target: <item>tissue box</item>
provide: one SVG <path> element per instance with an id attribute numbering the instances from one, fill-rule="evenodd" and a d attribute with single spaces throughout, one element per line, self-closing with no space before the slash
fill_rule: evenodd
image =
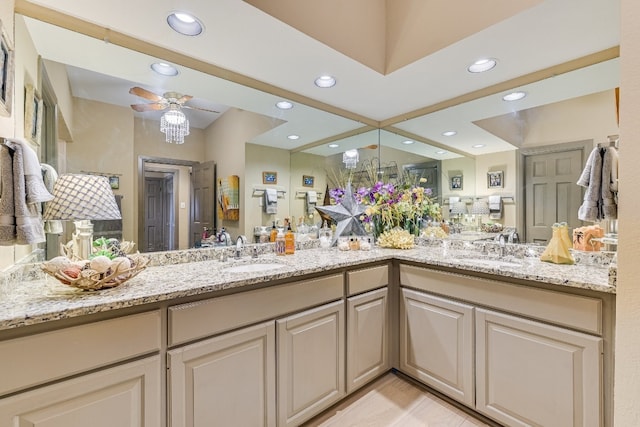
<path id="1" fill-rule="evenodd" d="M 573 248 L 577 250 L 586 251 L 600 251 L 602 247 L 602 242 L 593 240 L 595 238 L 600 238 L 604 237 L 604 230 L 596 225 L 594 226 L 589 226 L 577 228 L 573 230 Z"/>

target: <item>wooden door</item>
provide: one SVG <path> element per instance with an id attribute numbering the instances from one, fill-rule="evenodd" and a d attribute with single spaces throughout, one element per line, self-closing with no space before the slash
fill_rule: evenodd
<path id="1" fill-rule="evenodd" d="M 581 226 L 582 222 L 578 220 L 577 212 L 582 202 L 583 192 L 582 188 L 576 184 L 583 169 L 584 156 L 582 148 L 568 151 L 529 155 L 525 157 L 525 201 L 526 205 L 525 214 L 526 242 L 546 243 L 551 237 L 552 231 L 551 226 L 557 222 L 567 222 L 570 229 Z"/>
<path id="2" fill-rule="evenodd" d="M 178 249 L 176 245 L 175 226 L 175 209 L 174 186 L 174 173 L 169 173 L 164 178 L 164 182 L 162 186 L 163 190 L 163 194 L 162 201 L 163 205 L 162 209 L 164 218 L 163 231 L 164 238 L 163 242 L 164 250 L 174 250 Z"/>
<path id="3" fill-rule="evenodd" d="M 473 357 L 473 306 L 407 289 L 402 289 L 400 313 L 400 369 L 411 376 L 440 391 L 470 406 L 474 405 Z"/>
<path id="4" fill-rule="evenodd" d="M 144 252 L 152 252 L 164 250 L 165 234 L 165 223 L 163 193 L 164 182 L 163 178 L 145 177 L 145 183 L 144 230 Z"/>
<path id="5" fill-rule="evenodd" d="M 297 426 L 341 399 L 345 394 L 345 379 L 344 306 L 344 301 L 337 301 L 277 321 L 277 345 L 278 349 L 277 372 L 277 399 L 278 403 L 277 416 L 279 426 Z"/>
<path id="6" fill-rule="evenodd" d="M 193 165 L 191 177 L 192 194 L 191 209 L 190 238 L 189 244 L 191 248 L 201 239 L 203 228 L 206 227 L 212 231 L 216 226 L 215 215 L 216 191 L 215 193 L 216 173 L 216 167 L 215 162 L 211 161 Z"/>
<path id="7" fill-rule="evenodd" d="M 385 372 L 389 369 L 388 328 L 388 289 L 387 287 L 348 298 L 347 303 L 347 394 L 352 392 Z"/>
<path id="8" fill-rule="evenodd" d="M 161 369 L 159 355 L 96 372 L 51 385 L 35 389 L 0 400 L 0 426 L 59 427 L 162 427 Z"/>
<path id="9" fill-rule="evenodd" d="M 603 340 L 597 337 L 484 309 L 476 309 L 476 330 L 477 410 L 509 426 L 543 426 L 547 427 L 590 426 L 603 426 L 602 397 L 602 360 Z"/>
<path id="10" fill-rule="evenodd" d="M 169 351 L 169 400 L 170 416 L 169 427 L 182 427 L 275 426 L 276 417 L 275 390 L 275 322 L 270 321 L 173 350 Z"/>

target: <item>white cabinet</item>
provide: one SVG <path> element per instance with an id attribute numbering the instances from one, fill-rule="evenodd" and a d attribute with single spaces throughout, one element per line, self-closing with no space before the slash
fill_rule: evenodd
<path id="1" fill-rule="evenodd" d="M 473 369 L 474 358 L 473 339 L 473 306 L 407 289 L 402 289 L 400 313 L 400 369 L 411 376 L 440 391 L 470 406 L 474 405 L 474 392 Z"/>
<path id="2" fill-rule="evenodd" d="M 22 393 L 0 400 L 0 426 L 41 427 L 160 427 L 162 423 L 161 372 L 159 355 L 103 370 Z"/>
<path id="3" fill-rule="evenodd" d="M 170 427 L 239 426 L 275 426 L 275 322 L 270 321 L 176 349 L 168 352 Z"/>
<path id="4" fill-rule="evenodd" d="M 388 326 L 388 287 L 347 298 L 347 393 L 350 393 L 385 372 L 389 369 Z"/>
<path id="5" fill-rule="evenodd" d="M 585 334 L 484 309 L 477 309 L 476 319 L 477 361 L 477 410 L 509 426 L 528 426 L 532 425 L 549 427 L 584 426 L 600 426 L 603 422 L 600 399 L 602 395 L 602 339 Z"/>
<path id="6" fill-rule="evenodd" d="M 345 394 L 345 369 L 344 302 L 340 300 L 281 319 L 277 321 L 277 376 L 278 426 L 296 426 L 341 399 Z"/>

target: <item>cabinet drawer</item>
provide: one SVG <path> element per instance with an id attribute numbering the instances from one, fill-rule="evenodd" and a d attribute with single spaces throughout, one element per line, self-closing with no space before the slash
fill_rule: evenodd
<path id="1" fill-rule="evenodd" d="M 278 317 L 296 311 L 343 297 L 343 274 L 329 276 L 245 292 L 177 306 L 169 308 L 169 342 L 170 346 L 213 335 L 243 326 Z"/>
<path id="2" fill-rule="evenodd" d="M 600 335 L 602 334 L 602 303 L 600 299 L 547 290 L 451 273 L 441 272 L 413 266 L 400 265 L 400 285 L 436 293 L 517 314 Z"/>
<path id="3" fill-rule="evenodd" d="M 383 265 L 381 266 L 375 267 L 352 271 L 347 272 L 348 282 L 348 295 L 350 296 L 356 294 L 383 287 L 388 285 L 388 265 Z"/>
<path id="4" fill-rule="evenodd" d="M 161 331 L 160 312 L 156 310 L 150 312 L 97 322 L 0 342 L 0 394 L 7 393 L 131 358 L 140 355 L 159 350 L 161 343 Z"/>

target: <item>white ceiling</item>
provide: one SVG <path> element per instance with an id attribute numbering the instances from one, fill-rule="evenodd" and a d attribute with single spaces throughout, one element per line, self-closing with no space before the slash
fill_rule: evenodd
<path id="1" fill-rule="evenodd" d="M 547 0 L 538 5 L 387 75 L 380 74 L 240 0 L 139 0 L 135 1 L 115 0 L 33 0 L 32 2 L 187 55 L 295 93 L 376 121 L 383 121 L 518 77 L 619 45 L 619 2 L 615 0 Z M 280 97 L 246 88 L 234 83 L 182 68 L 178 79 L 158 81 L 147 68 L 155 60 L 97 40 L 78 41 L 78 34 L 57 34 L 54 38 L 32 21 L 29 28 L 38 50 L 45 58 L 124 79 L 126 88 L 138 84 L 159 94 L 169 89 L 195 95 L 194 105 L 208 106 L 220 111 L 229 105 L 275 118 L 274 123 L 286 122 L 251 142 L 287 149 L 293 149 L 362 127 L 362 123 L 300 105 L 284 113 L 273 106 Z M 398 128 L 433 142 L 433 146 L 411 145 L 434 153 L 444 144 L 460 152 L 479 154 L 516 148 L 473 124 L 477 120 L 616 87 L 619 79 L 618 63 L 614 60 L 582 71 L 579 81 L 568 75 L 549 78 L 545 83 L 554 83 L 553 90 L 544 89 L 542 81 L 523 88 L 530 94 L 525 100 L 509 104 L 494 96 L 394 124 Z M 175 9 L 193 12 L 205 25 L 204 35 L 188 38 L 175 33 L 166 25 L 166 16 Z M 481 56 L 498 59 L 498 67 L 486 73 L 470 74 L 465 68 Z M 320 89 L 313 85 L 314 78 L 325 73 L 335 76 L 339 82 L 333 89 Z M 450 129 L 458 130 L 456 137 L 444 138 L 441 132 Z M 128 104 L 139 102 L 126 93 L 125 101 L 108 101 Z M 296 142 L 285 139 L 292 132 L 302 137 Z M 480 151 L 469 148 L 478 142 L 487 145 Z M 79 46 L 60 51 L 59 46 Z M 199 120 L 190 119 L 195 126 Z"/>

